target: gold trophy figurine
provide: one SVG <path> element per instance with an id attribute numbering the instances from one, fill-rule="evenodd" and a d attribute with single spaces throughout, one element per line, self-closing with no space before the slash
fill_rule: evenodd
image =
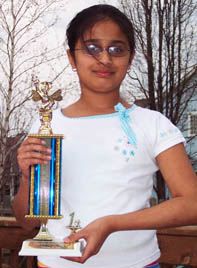
<path id="1" fill-rule="evenodd" d="M 50 82 L 40 82 L 37 78 L 34 80 L 34 83 L 36 90 L 32 90 L 33 100 L 33 101 L 37 102 L 40 101 L 42 102 L 42 106 L 39 111 L 40 112 L 40 116 L 41 126 L 38 134 L 42 134 L 51 135 L 53 134 L 52 131 L 50 123 L 52 119 L 52 107 L 54 106 L 55 102 L 56 101 L 60 101 L 62 100 L 61 91 L 60 89 L 51 95 L 48 93 L 52 87 L 52 83 Z"/>
<path id="2" fill-rule="evenodd" d="M 80 229 L 81 229 L 80 222 L 80 220 L 78 220 L 74 221 L 74 215 L 75 213 L 74 212 L 70 214 L 70 218 L 71 217 L 69 226 L 66 227 L 71 230 L 71 234 L 77 233 L 75 232 Z"/>
<path id="3" fill-rule="evenodd" d="M 60 89 L 50 95 L 48 94 L 52 87 L 52 82 L 40 82 L 37 77 L 32 78 L 36 90 L 32 90 L 33 100 L 36 102 L 41 101 L 41 106 L 39 112 L 41 125 L 38 134 L 30 134 L 29 137 L 35 137 L 43 140 L 46 142 L 46 146 L 52 150 L 50 163 L 43 165 L 37 164 L 30 167 L 30 176 L 29 195 L 28 214 L 24 217 L 29 218 L 35 218 L 40 219 L 41 225 L 40 230 L 36 237 L 30 240 L 24 241 L 19 255 L 30 255 L 34 256 L 43 255 L 76 256 L 81 256 L 81 244 L 78 242 L 73 245 L 68 245 L 63 243 L 54 241 L 48 230 L 47 225 L 48 219 L 61 219 L 61 177 L 62 155 L 62 141 L 64 136 L 61 134 L 53 134 L 51 126 L 52 114 L 52 108 L 56 101 L 62 101 L 61 91 Z M 79 225 L 74 227 L 71 223 L 70 229 L 74 228 L 76 232 L 79 228 Z"/>

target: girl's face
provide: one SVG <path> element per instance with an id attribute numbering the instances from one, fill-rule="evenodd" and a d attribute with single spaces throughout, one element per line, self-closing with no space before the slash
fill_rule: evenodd
<path id="1" fill-rule="evenodd" d="M 127 38 L 121 30 L 117 24 L 110 20 L 105 20 L 107 21 L 99 22 L 94 25 L 91 31 L 85 32 L 84 36 L 84 40 L 85 44 L 80 40 L 76 43 L 75 50 L 75 59 L 71 55 L 69 50 L 68 55 L 72 68 L 76 68 L 77 70 L 82 91 L 83 94 L 88 91 L 92 91 L 96 93 L 106 93 L 110 92 L 115 91 L 119 92 L 119 88 L 121 83 L 125 76 L 127 71 L 130 66 L 133 57 L 129 50 L 129 44 Z M 93 54 L 96 49 L 101 48 L 101 53 L 95 56 L 93 56 L 87 52 L 87 45 L 91 50 Z M 123 49 L 124 53 L 120 53 L 117 51 L 122 51 Z M 111 52 L 111 54 L 107 52 Z M 109 49 L 107 48 L 112 47 Z"/>

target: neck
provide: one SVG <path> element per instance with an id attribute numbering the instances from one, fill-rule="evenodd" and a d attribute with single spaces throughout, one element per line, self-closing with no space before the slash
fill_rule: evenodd
<path id="1" fill-rule="evenodd" d="M 119 102 L 120 102 L 120 98 L 118 97 L 113 99 L 101 98 L 97 98 L 93 100 L 86 97 L 82 96 L 80 100 L 81 104 L 82 104 L 92 110 L 99 111 L 100 111 L 112 108 Z"/>
<path id="2" fill-rule="evenodd" d="M 127 108 L 131 107 L 130 106 L 130 105 L 120 98 L 120 95 L 116 93 L 106 94 L 105 93 L 101 94 L 93 94 L 93 92 L 88 93 L 90 94 L 85 94 L 82 90 L 82 94 L 79 100 L 70 106 L 63 109 L 62 113 L 66 116 L 74 118 L 75 117 L 80 117 L 97 115 L 114 113 L 115 112 L 114 107 L 117 103 L 121 103 Z"/>
<path id="3" fill-rule="evenodd" d="M 79 98 L 78 104 L 83 107 L 90 111 L 101 114 L 107 112 L 113 112 L 114 110 L 114 106 L 119 102 L 128 107 L 129 106 L 125 101 L 121 99 L 119 93 L 114 94 L 114 92 L 110 94 L 97 94 L 96 96 L 92 96 L 92 94 L 82 94 L 80 100 Z"/>

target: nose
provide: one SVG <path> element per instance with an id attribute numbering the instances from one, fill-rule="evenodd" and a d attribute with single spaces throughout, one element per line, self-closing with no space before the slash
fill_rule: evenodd
<path id="1" fill-rule="evenodd" d="M 103 63 L 103 64 L 107 64 L 111 63 L 112 59 L 111 55 L 109 54 L 107 48 L 103 48 L 102 52 L 99 54 L 99 61 Z"/>

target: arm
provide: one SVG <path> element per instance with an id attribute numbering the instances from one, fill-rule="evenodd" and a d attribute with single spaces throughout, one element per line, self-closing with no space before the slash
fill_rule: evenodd
<path id="1" fill-rule="evenodd" d="M 38 164 L 46 164 L 48 160 L 49 161 L 51 157 L 49 156 L 50 152 L 50 150 L 46 147 L 44 142 L 38 139 L 34 138 L 28 138 L 23 142 L 18 150 L 18 164 L 22 172 L 22 174 L 20 186 L 17 194 L 15 198 L 14 197 L 13 207 L 15 216 L 17 220 L 21 225 L 24 229 L 31 230 L 40 225 L 40 221 L 38 220 L 34 220 L 26 219 L 25 216 L 28 212 L 29 185 L 29 168 L 31 165 Z M 41 152 L 44 152 L 48 154 L 41 154 Z"/>
<path id="2" fill-rule="evenodd" d="M 17 220 L 22 227 L 27 230 L 31 230 L 39 226 L 40 224 L 39 220 L 27 219 L 25 217 L 28 213 L 28 202 L 29 188 L 29 184 L 28 179 L 27 179 L 23 176 L 22 176 L 19 189 L 17 194 L 14 199 L 13 206 L 14 213 Z"/>
<path id="3" fill-rule="evenodd" d="M 81 238 L 85 238 L 87 242 L 87 245 L 82 258 L 68 258 L 71 260 L 84 263 L 87 258 L 97 253 L 107 237 L 110 234 L 117 231 L 146 229 L 157 229 L 192 224 L 197 224 L 197 179 L 185 151 L 183 144 L 178 144 L 165 151 L 158 155 L 156 159 L 159 167 L 172 195 L 172 199 L 164 202 L 153 207 L 130 213 L 119 215 L 113 215 L 100 218 L 95 221 L 79 232 L 65 240 L 67 242 L 74 242 Z"/>
<path id="4" fill-rule="evenodd" d="M 183 144 L 179 144 L 174 146 L 158 155 L 156 159 L 159 167 L 172 195 L 172 199 L 150 208 L 132 213 L 126 214 L 121 216 L 123 224 L 120 224 L 117 216 L 117 221 L 114 228 L 120 231 L 122 227 L 123 230 L 130 229 L 157 229 L 169 227 L 179 226 L 197 223 L 197 178 L 190 163 L 185 151 Z"/>

